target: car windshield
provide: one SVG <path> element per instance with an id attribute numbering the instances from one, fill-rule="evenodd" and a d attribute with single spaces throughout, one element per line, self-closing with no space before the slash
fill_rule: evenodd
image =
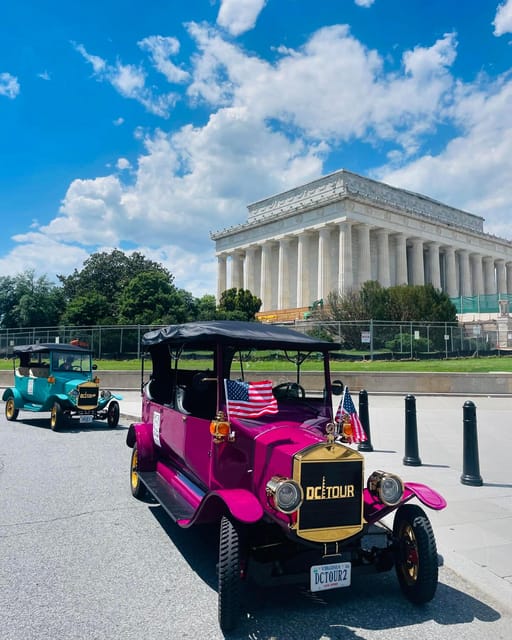
<path id="1" fill-rule="evenodd" d="M 68 351 L 56 351 L 52 353 L 52 369 L 55 371 L 77 371 L 90 374 L 92 365 L 91 354 L 87 353 L 71 353 Z"/>

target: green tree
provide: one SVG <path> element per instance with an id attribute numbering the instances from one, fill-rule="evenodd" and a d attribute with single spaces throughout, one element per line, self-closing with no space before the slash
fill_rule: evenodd
<path id="1" fill-rule="evenodd" d="M 61 317 L 61 323 L 65 325 L 83 325 L 92 326 L 102 324 L 107 325 L 116 324 L 118 321 L 110 316 L 111 306 L 106 296 L 95 291 L 91 291 L 83 295 L 78 295 L 71 299 Z"/>
<path id="2" fill-rule="evenodd" d="M 143 325 L 162 324 L 171 324 L 187 322 L 195 318 L 196 308 L 196 302 L 192 295 L 184 290 L 175 287 L 164 272 L 157 270 L 152 270 L 137 274 L 122 290 L 119 300 L 119 319 L 122 324 L 139 324 Z"/>
<path id="3" fill-rule="evenodd" d="M 262 302 L 258 297 L 252 294 L 249 290 L 240 288 L 232 288 L 222 292 L 218 308 L 219 316 L 225 315 L 226 319 L 249 320 L 254 320 L 256 313 L 260 310 Z"/>
<path id="4" fill-rule="evenodd" d="M 144 257 L 141 253 L 135 252 L 129 256 L 119 249 L 115 249 L 110 252 L 100 252 L 92 254 L 84 263 L 81 270 L 75 269 L 71 275 L 67 276 L 61 275 L 57 276 L 61 283 L 65 299 L 69 303 L 76 298 L 80 298 L 93 292 L 105 297 L 108 302 L 109 310 L 101 317 L 107 317 L 117 324 L 120 318 L 120 311 L 119 306 L 121 293 L 132 279 L 139 274 L 149 272 L 162 274 L 172 287 L 174 278 L 170 272 L 163 266 Z M 99 317 L 94 324 L 99 324 Z M 86 324 L 81 322 L 77 319 L 78 324 Z"/>
<path id="5" fill-rule="evenodd" d="M 217 311 L 216 300 L 215 295 L 207 294 L 196 300 L 196 320 L 204 320 L 208 321 L 217 319 Z"/>
<path id="6" fill-rule="evenodd" d="M 28 270 L 14 277 L 0 277 L 0 311 L 1 325 L 6 328 L 57 325 L 64 303 L 61 288 L 50 282 L 47 276 L 36 277 L 33 270 Z"/>

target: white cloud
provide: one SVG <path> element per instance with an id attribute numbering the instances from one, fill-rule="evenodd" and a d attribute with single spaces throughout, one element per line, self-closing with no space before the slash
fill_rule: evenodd
<path id="1" fill-rule="evenodd" d="M 131 163 L 125 158 L 119 158 L 116 163 L 116 168 L 122 171 L 122 170 L 126 170 L 131 168 Z"/>
<path id="2" fill-rule="evenodd" d="M 495 18 L 493 24 L 495 28 L 493 35 L 500 36 L 506 33 L 512 33 L 512 0 L 507 0 L 498 6 Z"/>
<path id="3" fill-rule="evenodd" d="M 172 83 L 182 83 L 187 81 L 190 77 L 188 72 L 178 67 L 169 60 L 169 57 L 178 53 L 180 47 L 179 42 L 176 38 L 159 36 L 150 36 L 138 42 L 139 47 L 143 50 L 148 51 L 156 69 L 165 76 L 168 81 Z"/>
<path id="4" fill-rule="evenodd" d="M 486 232 L 511 239 L 512 233 L 510 222 L 511 211 L 509 177 L 512 173 L 512 157 L 510 153 L 512 146 L 512 78 L 504 76 L 491 83 L 460 86 L 456 94 L 451 114 L 461 133 L 449 141 L 445 148 L 436 155 L 426 155 L 397 170 L 385 167 L 376 172 L 375 176 L 391 184 L 428 195 L 448 204 L 488 218 L 485 227 Z"/>
<path id="5" fill-rule="evenodd" d="M 124 122 L 124 118 L 122 117 L 117 117 L 113 122 L 114 126 L 121 126 Z"/>
<path id="6" fill-rule="evenodd" d="M 44 70 L 46 71 L 37 74 L 37 77 L 46 81 L 52 80 L 51 79 L 51 77 L 48 71 Z"/>
<path id="7" fill-rule="evenodd" d="M 16 98 L 20 91 L 20 85 L 17 78 L 9 73 L 3 71 L 0 75 L 0 96 L 4 96 L 8 98 L 12 99 Z"/>
<path id="8" fill-rule="evenodd" d="M 168 118 L 171 108 L 175 105 L 177 97 L 175 93 L 166 93 L 159 95 L 155 95 L 154 91 L 146 87 L 146 73 L 143 68 L 131 64 L 125 65 L 118 61 L 112 66 L 98 56 L 89 54 L 82 44 L 74 44 L 75 48 L 93 68 L 93 72 L 97 80 L 109 83 L 124 97 L 136 100 L 145 107 L 147 111 L 164 118 Z"/>
<path id="9" fill-rule="evenodd" d="M 429 47 L 419 47 L 404 53 L 402 72 L 385 73 L 383 60 L 377 52 L 367 49 L 352 35 L 345 24 L 319 29 L 300 50 L 281 49 L 281 56 L 274 65 L 244 53 L 234 45 L 223 40 L 219 34 L 202 26 L 192 24 L 188 27 L 201 52 L 195 59 L 194 78 L 188 89 L 190 96 L 214 106 L 233 105 L 245 107 L 255 116 L 263 120 L 271 118 L 295 128 L 309 139 L 325 139 L 337 144 L 359 137 L 368 140 L 374 138 L 399 141 L 408 154 L 417 149 L 417 139 L 437 121 L 445 95 L 454 84 L 448 68 L 455 58 L 456 42 L 454 34 L 448 34 Z"/>
<path id="10" fill-rule="evenodd" d="M 354 0 L 356 5 L 360 6 L 361 7 L 368 8 L 372 6 L 374 4 L 375 0 Z"/>
<path id="11" fill-rule="evenodd" d="M 266 3 L 266 0 L 221 0 L 221 4 L 217 18 L 217 24 L 225 28 L 231 35 L 236 36 L 254 28 L 258 17 Z"/>

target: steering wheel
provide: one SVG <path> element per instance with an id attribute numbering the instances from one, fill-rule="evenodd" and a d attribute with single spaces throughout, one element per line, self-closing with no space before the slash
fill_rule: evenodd
<path id="1" fill-rule="evenodd" d="M 276 399 L 290 399 L 305 398 L 305 390 L 302 386 L 297 383 L 286 382 L 276 385 L 273 389 L 273 394 Z"/>

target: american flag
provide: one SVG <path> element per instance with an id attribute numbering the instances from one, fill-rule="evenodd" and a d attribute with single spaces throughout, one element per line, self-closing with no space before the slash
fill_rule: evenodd
<path id="1" fill-rule="evenodd" d="M 336 422 L 344 422 L 344 420 L 348 418 L 352 428 L 352 434 L 351 441 L 357 443 L 367 441 L 367 437 L 362 424 L 360 420 L 350 394 L 348 387 L 345 386 L 342 399 L 338 408 L 336 415 Z"/>
<path id="2" fill-rule="evenodd" d="M 278 412 L 278 408 L 277 401 L 273 395 L 272 390 L 272 381 L 268 380 L 249 382 L 236 381 L 225 379 L 225 387 L 228 417 L 255 418 L 267 414 L 274 414 Z"/>

